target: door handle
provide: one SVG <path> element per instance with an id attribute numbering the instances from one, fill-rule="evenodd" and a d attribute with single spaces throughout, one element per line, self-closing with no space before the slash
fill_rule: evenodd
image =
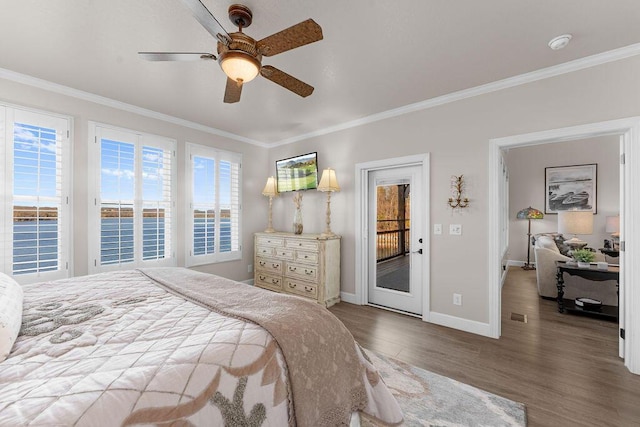
<path id="1" fill-rule="evenodd" d="M 423 253 L 423 249 L 421 248 L 417 250 L 412 252 L 412 253 L 416 253 L 421 254 Z"/>

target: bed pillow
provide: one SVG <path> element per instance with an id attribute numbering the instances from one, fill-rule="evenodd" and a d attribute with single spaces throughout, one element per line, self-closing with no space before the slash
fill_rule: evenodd
<path id="1" fill-rule="evenodd" d="M 14 280 L 10 277 L 0 272 L 0 363 L 7 358 L 11 350 L 20 330 L 22 321 L 23 297 L 23 291 L 21 286 Z"/>

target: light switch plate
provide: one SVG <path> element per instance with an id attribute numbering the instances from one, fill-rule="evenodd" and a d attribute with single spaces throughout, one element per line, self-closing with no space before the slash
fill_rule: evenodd
<path id="1" fill-rule="evenodd" d="M 462 228 L 461 224 L 450 224 L 449 233 L 451 235 L 461 235 L 462 233 Z"/>
<path id="2" fill-rule="evenodd" d="M 433 231 L 435 235 L 441 235 L 442 233 L 442 224 L 434 224 L 434 228 Z"/>

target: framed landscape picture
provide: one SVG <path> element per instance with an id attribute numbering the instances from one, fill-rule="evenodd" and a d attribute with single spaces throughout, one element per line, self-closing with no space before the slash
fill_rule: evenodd
<path id="1" fill-rule="evenodd" d="M 545 214 L 555 214 L 563 210 L 569 210 L 590 211 L 597 214 L 597 164 L 586 164 L 584 165 L 579 165 L 556 167 L 549 167 L 545 168 Z"/>
<path id="2" fill-rule="evenodd" d="M 277 189 L 279 193 L 284 192 L 314 189 L 317 188 L 318 182 L 317 152 L 306 154 L 276 161 Z"/>

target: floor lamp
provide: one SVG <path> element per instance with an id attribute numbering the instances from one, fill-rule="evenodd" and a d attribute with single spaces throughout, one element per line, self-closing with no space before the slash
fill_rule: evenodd
<path id="1" fill-rule="evenodd" d="M 517 214 L 517 219 L 524 219 L 528 220 L 527 247 L 527 260 L 526 264 L 522 268 L 525 270 L 532 270 L 536 267 L 530 263 L 530 257 L 531 235 L 531 219 L 541 219 L 545 216 L 542 212 L 530 206 L 529 207 L 521 210 Z"/>

